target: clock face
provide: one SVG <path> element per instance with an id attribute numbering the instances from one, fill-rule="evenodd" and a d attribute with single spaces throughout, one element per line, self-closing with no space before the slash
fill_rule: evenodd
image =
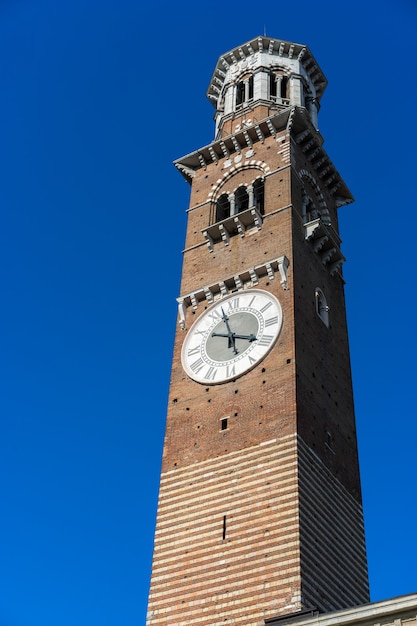
<path id="1" fill-rule="evenodd" d="M 238 292 L 223 298 L 206 310 L 194 323 L 188 333 L 183 344 L 181 357 L 183 366 L 187 374 L 194 380 L 203 384 L 218 384 L 237 378 L 255 366 L 270 351 L 278 337 L 282 326 L 282 308 L 277 298 L 268 292 L 256 289 L 252 289 L 242 292 Z"/>

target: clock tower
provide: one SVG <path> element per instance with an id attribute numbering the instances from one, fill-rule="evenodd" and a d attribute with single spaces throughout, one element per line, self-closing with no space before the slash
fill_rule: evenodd
<path id="1" fill-rule="evenodd" d="M 278 622 L 282 616 L 305 615 L 306 611 L 328 612 L 369 602 L 369 595 L 342 270 L 344 260 L 338 228 L 337 208 L 352 202 L 352 196 L 323 148 L 323 139 L 318 129 L 318 112 L 327 81 L 307 46 L 260 36 L 219 57 L 207 93 L 215 108 L 215 140 L 174 163 L 191 186 L 191 192 L 167 417 L 147 626 L 257 626 Z"/>

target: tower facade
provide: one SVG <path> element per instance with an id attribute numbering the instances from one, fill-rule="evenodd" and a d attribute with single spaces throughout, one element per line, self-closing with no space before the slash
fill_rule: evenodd
<path id="1" fill-rule="evenodd" d="M 220 57 L 206 93 L 215 106 L 215 141 L 176 161 L 175 165 L 191 185 L 191 192 L 167 418 L 147 622 L 148 626 L 215 626 L 228 623 L 238 626 L 258 626 L 271 619 L 309 609 L 326 612 L 369 602 L 369 596 L 347 330 L 337 209 L 352 201 L 352 196 L 323 148 L 317 120 L 320 100 L 327 82 L 307 46 L 260 36 Z"/>

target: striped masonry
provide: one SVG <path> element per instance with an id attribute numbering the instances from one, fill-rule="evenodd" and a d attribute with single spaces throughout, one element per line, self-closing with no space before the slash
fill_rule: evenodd
<path id="1" fill-rule="evenodd" d="M 302 588 L 303 600 L 306 606 L 314 606 L 323 611 L 330 611 L 350 607 L 369 602 L 369 593 L 362 507 L 330 472 L 316 455 L 299 438 L 299 492 Z"/>
<path id="2" fill-rule="evenodd" d="M 285 606 L 290 610 L 299 610 L 299 592 L 300 588 L 296 440 L 293 435 L 280 441 L 274 440 L 234 453 L 165 473 L 161 480 L 157 525 L 148 617 L 148 626 L 188 625 L 213 626 L 229 621 L 237 625 L 263 623 L 263 618 L 273 615 Z"/>

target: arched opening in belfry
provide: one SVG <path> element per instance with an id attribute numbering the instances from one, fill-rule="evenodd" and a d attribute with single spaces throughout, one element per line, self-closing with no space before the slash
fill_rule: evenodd
<path id="1" fill-rule="evenodd" d="M 215 221 L 218 222 L 223 220 L 230 216 L 230 204 L 228 194 L 224 193 L 218 198 L 216 205 L 216 216 Z"/>
<path id="2" fill-rule="evenodd" d="M 251 76 L 237 83 L 236 88 L 236 106 L 238 107 L 245 103 L 246 103 L 253 99 L 253 76 Z"/>
<path id="3" fill-rule="evenodd" d="M 254 205 L 258 212 L 262 215 L 264 215 L 264 182 L 262 179 L 258 179 L 253 183 L 254 197 Z"/>
<path id="4" fill-rule="evenodd" d="M 235 213 L 239 213 L 248 209 L 249 207 L 249 196 L 246 187 L 242 186 L 237 189 L 235 193 Z"/>

